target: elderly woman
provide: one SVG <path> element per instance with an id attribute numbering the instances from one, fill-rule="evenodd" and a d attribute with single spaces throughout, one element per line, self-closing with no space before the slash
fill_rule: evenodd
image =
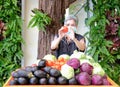
<path id="1" fill-rule="evenodd" d="M 56 51 L 55 52 L 56 57 L 57 57 L 62 54 L 66 54 L 70 55 L 72 54 L 74 50 L 83 51 L 85 50 L 86 46 L 85 42 L 85 38 L 81 35 L 76 33 L 77 26 L 78 22 L 77 17 L 73 16 L 74 15 L 70 15 L 67 17 L 66 18 L 64 22 L 64 26 L 61 27 L 58 32 L 58 36 L 55 36 L 55 37 L 51 44 L 51 49 Z M 68 28 L 68 32 L 65 32 L 64 28 L 68 27 L 66 28 Z"/>

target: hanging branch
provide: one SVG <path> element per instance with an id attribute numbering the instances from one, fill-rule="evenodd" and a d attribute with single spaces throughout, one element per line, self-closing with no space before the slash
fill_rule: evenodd
<path id="1" fill-rule="evenodd" d="M 32 14 L 32 19 L 30 21 L 28 25 L 28 27 L 33 27 L 37 26 L 39 30 L 41 30 L 45 32 L 45 29 L 46 25 L 52 24 L 51 23 L 51 19 L 47 14 L 42 11 L 39 10 L 35 8 L 34 10 L 33 8 L 32 12 L 35 14 L 33 16 Z"/>

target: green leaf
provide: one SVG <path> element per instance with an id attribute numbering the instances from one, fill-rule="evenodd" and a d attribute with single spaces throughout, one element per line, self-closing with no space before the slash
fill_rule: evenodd
<path id="1" fill-rule="evenodd" d="M 98 56 L 99 58 L 98 54 L 99 55 L 97 51 L 94 55 L 94 57 L 93 57 L 96 62 L 98 62 Z"/>
<path id="2" fill-rule="evenodd" d="M 87 20 L 86 25 L 88 25 L 86 26 L 91 25 L 92 21 L 93 23 L 97 17 L 98 16 L 93 16 Z"/>
<path id="3" fill-rule="evenodd" d="M 113 43 L 112 41 L 105 41 L 105 46 L 107 47 L 111 47 Z"/>
<path id="4" fill-rule="evenodd" d="M 93 47 L 91 50 L 91 55 L 94 55 L 97 48 L 98 47 Z"/>
<path id="5" fill-rule="evenodd" d="M 29 22 L 28 27 L 31 27 L 35 20 L 34 16 Z"/>
<path id="6" fill-rule="evenodd" d="M 120 55 L 117 55 L 117 59 L 120 59 Z"/>
<path id="7" fill-rule="evenodd" d="M 32 16 L 32 18 L 29 23 L 28 26 L 29 27 L 36 27 L 37 26 L 39 30 L 45 31 L 45 27 L 51 23 L 51 18 L 46 15 L 48 14 L 43 13 L 37 9 L 35 9 L 33 10 L 34 16 Z"/>
<path id="8" fill-rule="evenodd" d="M 99 48 L 100 52 L 108 56 L 110 55 L 106 47 L 104 46 L 100 47 Z"/>

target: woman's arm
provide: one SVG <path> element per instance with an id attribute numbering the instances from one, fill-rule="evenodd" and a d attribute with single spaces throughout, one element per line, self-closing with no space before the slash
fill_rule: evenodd
<path id="1" fill-rule="evenodd" d="M 78 50 L 85 51 L 86 47 L 85 39 L 83 37 L 80 41 L 75 38 L 73 40 L 78 48 L 80 49 Z"/>
<path id="2" fill-rule="evenodd" d="M 57 49 L 59 44 L 61 40 L 61 39 L 62 38 L 58 37 L 59 38 L 55 37 L 51 44 L 51 50 L 53 50 Z"/>
<path id="3" fill-rule="evenodd" d="M 61 40 L 65 35 L 66 34 L 62 31 L 63 29 L 63 28 L 62 26 L 60 30 L 59 28 L 58 35 L 60 36 L 57 37 L 56 35 L 55 37 L 51 44 L 51 50 L 53 50 L 57 49 Z"/>
<path id="4" fill-rule="evenodd" d="M 83 38 L 79 40 L 76 38 L 75 37 L 75 32 L 71 29 L 70 28 L 70 33 L 66 36 L 68 37 L 75 42 L 76 46 L 80 49 L 79 50 L 83 51 L 87 48 L 86 47 L 85 39 Z"/>

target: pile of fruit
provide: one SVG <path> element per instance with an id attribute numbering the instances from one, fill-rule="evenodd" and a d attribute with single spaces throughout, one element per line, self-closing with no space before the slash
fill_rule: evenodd
<path id="1" fill-rule="evenodd" d="M 100 65 L 94 61 L 92 57 L 84 54 L 84 53 L 75 51 L 71 56 L 70 56 L 66 54 L 61 55 L 57 58 L 53 55 L 49 54 L 44 56 L 45 57 L 38 61 L 38 63 L 30 66 L 27 66 L 23 68 L 18 69 L 12 72 L 12 75 L 13 79 L 8 83 L 11 85 L 57 85 L 55 84 L 64 85 L 111 85 L 107 79 L 107 77 L 104 71 Z"/>

